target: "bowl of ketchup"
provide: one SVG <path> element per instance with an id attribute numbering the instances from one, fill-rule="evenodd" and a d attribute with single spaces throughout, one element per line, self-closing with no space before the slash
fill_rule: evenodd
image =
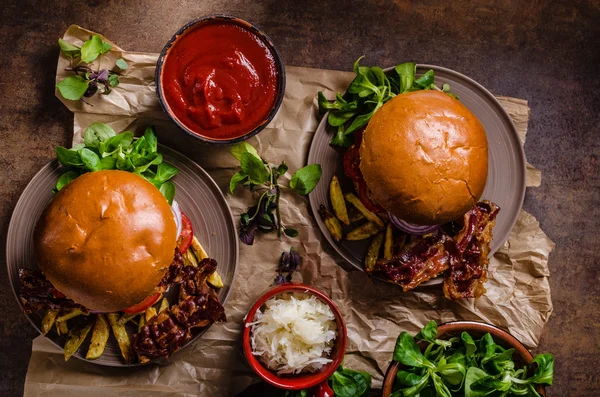
<path id="1" fill-rule="evenodd" d="M 181 28 L 166 44 L 158 59 L 156 73 L 157 94 L 162 108 L 173 121 L 189 135 L 211 144 L 231 144 L 245 140 L 257 134 L 271 121 L 277 112 L 283 99 L 285 88 L 285 71 L 283 63 L 272 41 L 254 25 L 237 17 L 222 15 L 214 15 L 193 20 Z"/>

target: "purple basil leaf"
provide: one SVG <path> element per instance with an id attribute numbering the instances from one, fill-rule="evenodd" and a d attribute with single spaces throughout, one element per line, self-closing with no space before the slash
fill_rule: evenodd
<path id="1" fill-rule="evenodd" d="M 279 268 L 281 272 L 289 272 L 290 270 L 290 257 L 289 253 L 285 252 L 284 251 L 281 255 L 280 261 Z"/>
<path id="2" fill-rule="evenodd" d="M 291 247 L 289 255 L 290 259 L 290 264 L 291 270 L 295 270 L 301 263 L 301 258 L 297 250 L 293 247 Z"/>
<path id="3" fill-rule="evenodd" d="M 285 283 L 286 281 L 283 275 L 281 274 L 280 274 L 275 278 L 274 283 L 276 285 L 280 285 Z"/>
<path id="4" fill-rule="evenodd" d="M 244 244 L 249 245 L 253 245 L 254 240 L 255 232 L 256 229 L 252 227 L 253 228 L 242 228 L 239 235 L 240 239 Z"/>
<path id="5" fill-rule="evenodd" d="M 96 79 L 102 82 L 105 82 L 108 78 L 108 71 L 107 69 L 103 69 L 97 74 Z"/>
<path id="6" fill-rule="evenodd" d="M 98 90 L 98 86 L 96 82 L 94 81 L 90 81 L 87 89 L 83 96 L 86 97 L 90 97 L 94 95 Z"/>

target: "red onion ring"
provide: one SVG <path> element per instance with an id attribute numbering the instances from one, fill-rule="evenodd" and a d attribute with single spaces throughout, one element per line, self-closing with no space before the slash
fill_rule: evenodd
<path id="1" fill-rule="evenodd" d="M 421 235 L 425 234 L 430 233 L 436 230 L 441 226 L 437 225 L 416 225 L 402 220 L 392 214 L 388 212 L 388 217 L 391 223 L 397 228 L 409 234 L 414 235 Z"/>
<path id="2" fill-rule="evenodd" d="M 178 204 L 174 199 L 171 206 L 171 209 L 173 213 L 177 228 L 177 237 L 178 239 L 180 235 L 182 230 L 182 222 L 181 211 Z"/>

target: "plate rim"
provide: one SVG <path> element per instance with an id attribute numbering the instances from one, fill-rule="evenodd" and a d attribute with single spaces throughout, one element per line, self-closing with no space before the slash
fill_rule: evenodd
<path id="1" fill-rule="evenodd" d="M 39 169 L 29 181 L 19 196 L 17 202 L 12 211 L 7 231 L 7 236 L 5 248 L 5 257 L 8 279 L 13 295 L 19 306 L 22 313 L 37 332 L 47 340 L 59 349 L 63 351 L 64 347 L 48 336 L 43 334 L 41 330 L 33 320 L 30 314 L 24 313 L 23 306 L 15 286 L 11 270 L 9 267 L 9 252 L 8 248 L 14 237 L 15 218 L 18 208 L 24 205 L 24 198 L 25 194 L 34 189 L 33 180 L 41 173 L 57 164 L 58 160 L 55 157 Z M 227 202 L 223 193 L 214 179 L 198 164 L 193 160 L 180 152 L 174 149 L 159 143 L 158 147 L 162 153 L 167 152 L 171 157 L 175 157 L 179 156 L 185 160 L 189 161 L 189 165 L 194 167 L 197 172 L 204 175 L 207 179 L 207 183 L 218 192 L 217 199 L 222 201 L 225 205 L 227 215 L 226 220 L 234 230 L 238 230 L 231 208 Z M 128 368 L 155 365 L 166 362 L 182 350 L 187 348 L 196 341 L 209 329 L 215 324 L 211 323 L 210 325 L 204 328 L 193 338 L 168 358 L 161 358 L 153 360 L 147 363 L 134 363 L 130 364 L 122 363 L 110 363 L 87 359 L 74 354 L 72 357 L 98 366 L 118 368 Z M 238 269 L 239 261 L 239 240 L 236 233 L 234 240 L 234 266 L 231 284 L 230 284 L 221 303 L 224 307 L 234 286 Z"/>
<path id="2" fill-rule="evenodd" d="M 515 125 L 511 117 L 495 96 L 481 84 L 463 73 L 441 66 L 416 63 L 417 75 L 420 69 L 439 71 L 455 77 L 468 83 L 485 96 L 498 111 L 497 113 L 507 122 L 509 133 L 516 139 L 519 144 L 516 153 L 521 164 L 523 164 L 521 175 L 523 182 L 518 195 L 518 209 L 509 220 L 510 228 L 512 232 L 522 210 L 527 186 L 526 176 L 527 174 L 527 163 L 525 155 L 524 148 Z M 324 223 L 317 212 L 317 203 L 316 195 L 313 190 L 309 195 L 309 204 L 313 217 L 316 221 L 321 233 L 336 253 L 347 263 L 356 269 L 366 273 L 363 266 L 357 265 L 351 257 L 338 246 L 328 233 L 324 232 L 325 227 Z M 322 117 L 316 129 L 310 144 L 307 158 L 309 163 L 314 152 L 316 132 L 320 130 L 322 125 L 325 124 L 324 130 L 326 131 L 327 127 L 326 123 L 328 111 Z M 439 277 L 436 277 L 416 287 L 419 289 L 429 287 L 435 285 L 440 284 L 444 281 Z M 507 240 L 503 240 L 495 250 L 490 250 L 489 258 L 493 256 L 497 250 L 501 248 Z M 388 283 L 390 282 L 379 277 L 368 275 L 372 278 Z M 388 72 L 394 69 L 393 65 L 392 67 L 383 68 L 384 72 Z"/>

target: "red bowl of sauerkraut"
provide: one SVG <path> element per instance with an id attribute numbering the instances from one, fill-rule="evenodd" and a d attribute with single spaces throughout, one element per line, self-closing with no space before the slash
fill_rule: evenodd
<path id="1" fill-rule="evenodd" d="M 347 335 L 346 328 L 341 312 L 326 294 L 308 285 L 289 283 L 272 288 L 252 306 L 244 321 L 243 340 L 244 354 L 251 368 L 265 381 L 276 387 L 289 390 L 298 390 L 312 387 L 327 380 L 340 365 L 345 352 Z"/>

